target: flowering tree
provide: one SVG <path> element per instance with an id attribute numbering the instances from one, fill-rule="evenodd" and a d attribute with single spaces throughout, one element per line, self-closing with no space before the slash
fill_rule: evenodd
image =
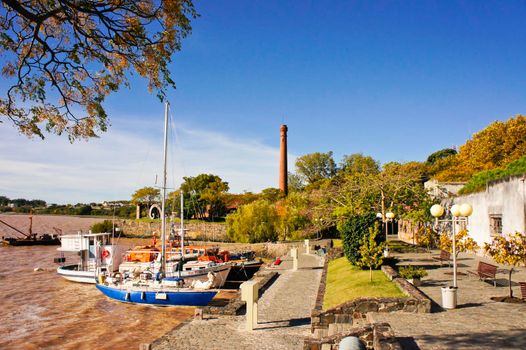
<path id="1" fill-rule="evenodd" d="M 476 242 L 473 238 L 469 237 L 467 229 L 461 229 L 456 235 L 456 257 L 461 252 L 466 252 L 468 251 L 475 252 L 480 248 Z M 447 232 L 440 234 L 439 245 L 440 249 L 452 253 L 452 240 Z"/>
<path id="2" fill-rule="evenodd" d="M 485 252 L 491 256 L 495 262 L 512 266 L 509 271 L 509 293 L 510 298 L 513 298 L 513 293 L 511 285 L 511 275 L 517 265 L 526 261 L 526 235 L 520 232 L 516 232 L 511 235 L 496 236 L 493 240 L 491 244 L 486 243 L 484 248 Z"/>
<path id="3" fill-rule="evenodd" d="M 364 237 L 360 249 L 361 258 L 358 262 L 358 266 L 363 267 L 368 267 L 370 271 L 370 281 L 372 281 L 372 268 L 376 269 L 382 264 L 383 260 L 383 251 L 385 246 L 385 242 L 378 244 L 376 241 L 376 237 L 379 231 L 379 225 L 377 221 L 373 227 L 369 227 L 369 234 Z"/>

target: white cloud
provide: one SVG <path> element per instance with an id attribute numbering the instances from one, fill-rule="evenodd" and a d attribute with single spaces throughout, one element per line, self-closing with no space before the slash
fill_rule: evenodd
<path id="1" fill-rule="evenodd" d="M 161 173 L 162 163 L 162 130 L 155 131 L 157 124 L 162 128 L 162 122 L 132 119 L 113 118 L 114 125 L 99 139 L 69 143 L 66 137 L 49 136 L 43 141 L 38 139 L 30 140 L 20 135 L 8 124 L 0 124 L 0 194 L 12 198 L 43 199 L 49 202 L 64 203 L 87 202 L 120 199 L 128 199 L 133 191 L 144 186 L 153 186 L 156 175 Z M 279 153 L 278 146 L 272 147 L 258 141 L 235 138 L 211 131 L 178 125 L 176 142 L 170 145 L 168 178 L 169 186 L 178 188 L 183 176 L 194 176 L 201 173 L 210 173 L 218 175 L 230 184 L 230 191 L 236 193 L 245 190 L 257 192 L 264 188 L 277 186 Z M 289 156 L 289 163 L 293 164 L 294 156 Z"/>

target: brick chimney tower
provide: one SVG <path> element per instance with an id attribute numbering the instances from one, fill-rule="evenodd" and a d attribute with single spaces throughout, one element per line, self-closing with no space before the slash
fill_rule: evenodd
<path id="1" fill-rule="evenodd" d="M 286 195 L 288 194 L 288 181 L 287 158 L 287 133 L 288 129 L 286 125 L 281 125 L 280 130 L 280 157 L 279 180 L 279 187 L 280 191 Z"/>

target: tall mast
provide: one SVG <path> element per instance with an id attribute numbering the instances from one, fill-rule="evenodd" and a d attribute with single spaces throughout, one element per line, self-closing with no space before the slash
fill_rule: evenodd
<path id="1" fill-rule="evenodd" d="M 181 216 L 180 221 L 181 219 L 181 230 L 180 234 L 181 244 L 181 260 L 184 260 L 184 198 L 182 189 L 181 188 L 180 195 L 180 204 L 181 210 L 180 212 Z"/>
<path id="2" fill-rule="evenodd" d="M 168 116 L 169 104 L 167 101 L 165 104 L 165 115 L 164 138 L 164 147 L 163 156 L 164 160 L 163 165 L 162 190 L 161 213 L 161 238 L 162 242 L 161 261 L 161 276 L 164 276 L 166 271 L 166 224 L 165 209 L 166 187 L 166 183 L 167 173 L 166 169 L 167 165 L 167 150 L 168 128 Z"/>

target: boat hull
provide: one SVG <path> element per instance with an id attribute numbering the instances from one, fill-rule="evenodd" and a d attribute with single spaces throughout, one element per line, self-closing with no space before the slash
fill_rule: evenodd
<path id="1" fill-rule="evenodd" d="M 8 238 L 3 241 L 4 244 L 14 246 L 25 246 L 46 245 L 60 245 L 60 241 L 57 237 L 57 239 L 16 239 Z"/>
<path id="2" fill-rule="evenodd" d="M 161 306 L 206 306 L 213 298 L 217 293 L 217 291 L 158 291 L 143 291 L 133 290 L 129 291 L 115 287 L 111 287 L 99 284 L 95 286 L 105 295 L 110 298 L 121 302 Z"/>
<path id="3" fill-rule="evenodd" d="M 84 283 L 95 284 L 96 280 L 95 271 L 79 271 L 77 265 L 67 265 L 65 266 L 61 266 L 57 268 L 57 272 L 59 275 L 67 280 L 80 283 Z"/>
<path id="4" fill-rule="evenodd" d="M 261 262 L 242 264 L 237 264 L 233 265 L 227 277 L 227 281 L 235 282 L 239 281 L 246 281 L 252 278 L 255 273 L 260 269 L 264 262 L 259 261 Z"/>

